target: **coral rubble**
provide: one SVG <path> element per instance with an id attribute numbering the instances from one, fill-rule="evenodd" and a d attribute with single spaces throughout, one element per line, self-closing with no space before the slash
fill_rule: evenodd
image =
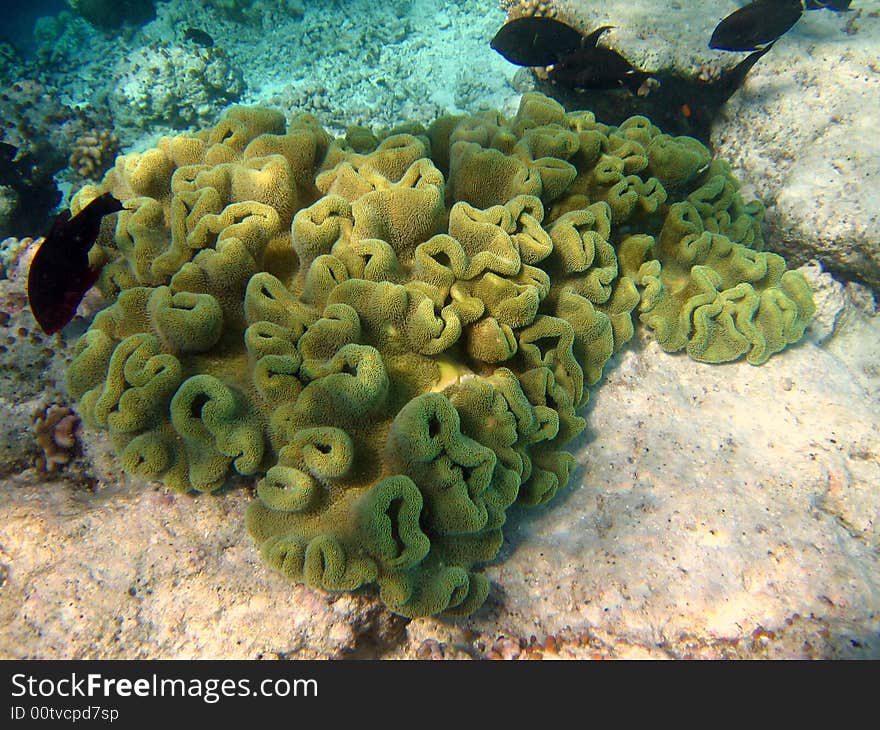
<path id="1" fill-rule="evenodd" d="M 33 436 L 33 411 L 40 403 L 61 400 L 63 396 L 57 389 L 63 386 L 65 359 L 68 348 L 62 335 L 47 337 L 40 330 L 29 310 L 26 295 L 26 284 L 30 261 L 43 239 L 11 239 L 0 240 L 0 415 L 4 428 L 0 434 L 0 475 L 18 472 L 40 461 L 40 447 Z"/>
<path id="2" fill-rule="evenodd" d="M 81 420 L 70 407 L 56 404 L 38 408 L 33 415 L 33 430 L 35 439 L 40 451 L 35 461 L 37 469 L 44 473 L 51 473 L 67 465 L 76 454 L 78 443 L 77 430 Z"/>
<path id="3" fill-rule="evenodd" d="M 124 128 L 143 129 L 158 123 L 178 127 L 202 123 L 214 117 L 220 108 L 239 99 L 245 88 L 240 70 L 230 63 L 221 49 L 161 42 L 139 48 L 121 60 L 116 71 L 115 87 L 110 94 L 110 106 L 117 124 Z"/>

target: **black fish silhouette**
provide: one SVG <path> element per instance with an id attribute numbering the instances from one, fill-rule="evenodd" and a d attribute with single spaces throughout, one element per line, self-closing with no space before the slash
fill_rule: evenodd
<path id="1" fill-rule="evenodd" d="M 833 12 L 845 12 L 850 10 L 851 0 L 828 0 L 825 2 L 818 0 L 805 0 L 805 10 L 827 9 Z"/>
<path id="2" fill-rule="evenodd" d="M 85 294 L 96 282 L 101 270 L 90 269 L 88 255 L 98 235 L 102 218 L 123 209 L 123 204 L 108 192 L 93 200 L 72 218 L 67 210 L 57 216 L 49 233 L 36 252 L 31 263 L 28 276 L 28 300 L 33 316 L 46 334 L 58 332 L 72 320 L 78 306 Z"/>
<path id="3" fill-rule="evenodd" d="M 718 106 L 727 101 L 743 83 L 750 69 L 774 46 L 775 40 L 764 47 L 750 54 L 740 62 L 732 69 L 725 73 L 712 85 L 710 94 L 714 97 L 714 101 Z"/>
<path id="4" fill-rule="evenodd" d="M 190 40 L 205 47 L 213 47 L 214 43 L 214 39 L 205 31 L 193 27 L 189 27 L 184 31 L 183 38 L 185 40 Z"/>
<path id="5" fill-rule="evenodd" d="M 579 31 L 551 17 L 520 17 L 502 26 L 491 41 L 490 46 L 510 62 L 516 65 L 531 67 L 542 67 L 554 64 L 581 47 L 583 36 Z"/>
<path id="6" fill-rule="evenodd" d="M 555 65 L 547 76 L 554 82 L 571 89 L 610 89 L 625 87 L 634 93 L 650 75 L 632 66 L 624 57 L 614 50 L 597 45 L 601 35 L 614 26 L 602 26 L 583 38 L 582 47 L 566 56 Z"/>
<path id="7" fill-rule="evenodd" d="M 733 51 L 755 51 L 777 39 L 794 26 L 804 12 L 804 6 L 801 0 L 756 0 L 737 10 L 723 19 L 714 30 L 708 46 L 713 49 Z"/>
<path id="8" fill-rule="evenodd" d="M 0 142 L 0 185 L 7 185 L 11 186 L 21 179 L 21 173 L 16 167 L 15 161 L 18 151 L 16 147 L 5 142 Z"/>
<path id="9" fill-rule="evenodd" d="M 650 74 L 659 84 L 646 95 L 633 94 L 620 88 L 607 90 L 591 89 L 570 90 L 549 80 L 536 80 L 539 90 L 557 99 L 567 110 L 589 108 L 605 123 L 618 125 L 631 116 L 644 115 L 669 134 L 693 136 L 711 148 L 711 126 L 723 104 L 740 88 L 751 69 L 774 45 L 770 43 L 762 49 L 748 55 L 732 68 L 723 69 L 717 77 L 703 79 L 695 78 L 692 72 L 675 69 L 661 69 Z"/>

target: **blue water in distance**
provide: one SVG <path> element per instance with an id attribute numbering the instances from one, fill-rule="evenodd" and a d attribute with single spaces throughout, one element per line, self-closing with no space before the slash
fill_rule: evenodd
<path id="1" fill-rule="evenodd" d="M 3 0 L 3 21 L 0 27 L 0 39 L 11 43 L 23 54 L 30 54 L 37 45 L 33 35 L 34 24 L 39 17 L 53 15 L 63 10 L 69 10 L 68 4 L 63 0 Z"/>

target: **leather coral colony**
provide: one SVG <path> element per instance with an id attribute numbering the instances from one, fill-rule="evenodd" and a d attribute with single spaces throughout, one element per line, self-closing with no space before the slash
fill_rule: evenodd
<path id="1" fill-rule="evenodd" d="M 632 336 L 635 308 L 663 347 L 715 362 L 746 356 L 757 364 L 800 337 L 814 309 L 808 285 L 777 256 L 761 252 L 760 205 L 743 203 L 731 172 L 694 139 L 669 137 L 639 116 L 613 128 L 597 122 L 589 111 L 568 113 L 547 97 L 526 93 L 513 120 L 494 113 L 440 118 L 427 129 L 410 126 L 379 141 L 360 128 L 347 140 L 333 141 L 310 116 L 302 116 L 286 127 L 280 113 L 234 107 L 214 129 L 162 139 L 154 150 L 120 157 L 100 185 L 84 187 L 73 200 L 73 212 L 108 190 L 125 203 L 113 238 L 91 251 L 95 264 L 105 263 L 99 286 L 114 299 L 77 344 L 67 383 L 88 425 L 109 431 L 126 471 L 184 490 L 214 490 L 235 475 L 257 478 L 257 498 L 247 513 L 248 528 L 269 564 L 298 581 L 333 592 L 377 583 L 382 601 L 401 615 L 468 614 L 484 603 L 489 584 L 478 568 L 497 555 L 510 505 L 542 505 L 566 484 L 576 460 L 565 448 L 586 424 L 577 414 L 610 357 Z"/>

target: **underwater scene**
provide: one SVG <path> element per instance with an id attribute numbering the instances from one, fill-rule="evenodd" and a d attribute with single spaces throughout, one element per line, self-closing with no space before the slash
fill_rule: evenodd
<path id="1" fill-rule="evenodd" d="M 0 48 L 0 659 L 634 659 L 880 659 L 880 105 L 880 0 L 605 0 L 6 0 Z"/>

